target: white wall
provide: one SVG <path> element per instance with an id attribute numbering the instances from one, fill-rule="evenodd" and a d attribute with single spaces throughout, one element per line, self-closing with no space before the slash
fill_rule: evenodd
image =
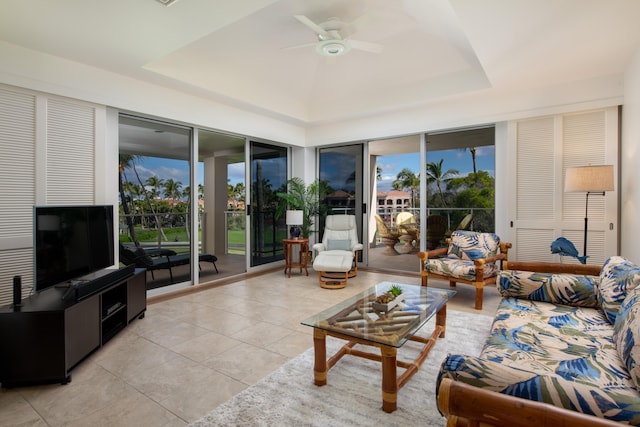
<path id="1" fill-rule="evenodd" d="M 382 112 L 376 117 L 334 123 L 303 126 L 276 118 L 225 105 L 215 100 L 187 94 L 53 56 L 42 54 L 0 41 L 0 83 L 23 87 L 185 123 L 298 146 L 311 146 L 376 139 L 529 117 L 598 108 L 622 104 L 623 95 L 622 76 L 608 76 L 586 81 L 570 82 L 554 87 L 537 88 L 527 92 L 504 91 L 489 89 L 394 113 Z"/>
<path id="2" fill-rule="evenodd" d="M 360 141 L 374 138 L 379 139 L 404 135 L 414 135 L 420 133 L 501 122 L 510 120 L 603 108 L 622 104 L 623 98 L 622 76 L 608 76 L 585 81 L 568 82 L 558 86 L 541 88 L 520 92 L 489 89 L 457 97 L 439 101 L 409 110 L 382 114 L 374 117 L 308 127 L 306 142 L 307 146 L 320 145 L 341 142 Z"/>
<path id="3" fill-rule="evenodd" d="M 625 73 L 624 87 L 625 91 L 622 118 L 622 135 L 620 171 L 621 175 L 620 189 L 621 199 L 621 243 L 620 254 L 636 263 L 640 262 L 640 246 L 637 242 L 640 235 L 640 174 L 640 116 L 640 48 L 638 48 Z"/>
<path id="4" fill-rule="evenodd" d="M 187 94 L 123 76 L 79 63 L 21 48 L 0 40 L 0 83 L 26 88 L 91 102 L 133 112 L 138 112 L 177 122 L 187 123 L 215 130 L 222 130 L 263 139 L 283 142 L 293 145 L 303 145 L 305 138 L 304 128 L 265 115 L 257 114 L 222 104 L 213 100 Z"/>

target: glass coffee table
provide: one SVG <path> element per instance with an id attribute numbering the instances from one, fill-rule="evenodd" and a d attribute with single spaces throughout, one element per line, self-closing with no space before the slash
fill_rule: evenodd
<path id="1" fill-rule="evenodd" d="M 413 285 L 408 285 L 391 282 L 383 282 L 303 321 L 302 325 L 314 327 L 314 381 L 317 386 L 326 385 L 328 370 L 347 354 L 381 362 L 382 368 L 382 407 L 385 412 L 393 412 L 397 407 L 397 392 L 418 371 L 437 339 L 445 337 L 446 315 L 446 303 L 457 292 Z M 400 286 L 404 300 L 387 312 L 374 309 L 374 302 L 377 296 L 386 293 L 393 285 Z M 418 356 L 413 360 L 408 362 L 397 359 L 397 350 L 408 341 L 413 341 L 423 344 Z M 327 359 L 326 344 L 327 335 L 348 341 L 333 356 Z M 414 335 L 418 330 L 436 314 L 436 324 L 432 335 L 427 338 Z M 381 354 L 367 352 L 354 348 L 357 344 L 378 347 Z M 398 377 L 397 367 L 403 368 L 404 372 Z"/>

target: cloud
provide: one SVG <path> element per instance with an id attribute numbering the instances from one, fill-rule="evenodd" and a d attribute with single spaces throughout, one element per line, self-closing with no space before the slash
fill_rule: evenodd
<path id="1" fill-rule="evenodd" d="M 189 175 L 188 170 L 172 167 L 162 166 L 155 170 L 156 175 L 164 180 L 172 179 L 177 182 L 181 182 L 183 186 L 189 186 Z"/>
<path id="2" fill-rule="evenodd" d="M 230 183 L 234 185 L 239 182 L 245 182 L 245 165 L 244 161 L 239 163 L 228 164 L 228 178 L 230 179 Z"/>

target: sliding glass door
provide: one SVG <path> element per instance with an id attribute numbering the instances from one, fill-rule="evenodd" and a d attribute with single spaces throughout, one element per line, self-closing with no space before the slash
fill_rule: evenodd
<path id="1" fill-rule="evenodd" d="M 363 200 L 362 196 L 363 180 L 363 144 L 323 148 L 319 150 L 319 177 L 323 187 L 327 188 L 327 194 L 320 202 L 322 207 L 321 212 L 323 213 L 318 220 L 318 241 L 322 240 L 326 215 L 339 214 L 355 215 L 357 224 L 360 241 L 362 241 L 362 214 Z"/>
<path id="2" fill-rule="evenodd" d="M 146 255 L 143 261 L 140 257 L 135 258 L 138 267 L 145 267 L 145 262 L 151 263 L 154 258 L 169 255 L 183 255 L 187 261 L 176 268 L 160 269 L 147 276 L 147 290 L 180 283 L 192 282 L 192 269 L 190 263 L 192 240 L 198 241 L 200 231 L 192 226 L 190 209 L 192 193 L 190 148 L 192 141 L 192 128 L 144 118 L 121 114 L 119 121 L 119 219 L 120 261 L 125 260 L 128 252 Z"/>
<path id="3" fill-rule="evenodd" d="M 251 258 L 251 267 L 256 266 L 283 259 L 283 252 L 282 241 L 286 236 L 285 217 L 275 218 L 276 209 L 280 200 L 276 194 L 280 192 L 286 192 L 287 170 L 287 148 L 251 141 L 250 146 L 250 204 L 247 210 L 250 217 L 251 231 L 250 236 Z"/>

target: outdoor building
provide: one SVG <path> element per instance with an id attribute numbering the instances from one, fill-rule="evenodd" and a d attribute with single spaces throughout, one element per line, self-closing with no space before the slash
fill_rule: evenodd
<path id="1" fill-rule="evenodd" d="M 377 211 L 384 220 L 392 221 L 397 213 L 411 209 L 411 196 L 408 192 L 396 190 L 387 192 L 377 191 Z"/>

